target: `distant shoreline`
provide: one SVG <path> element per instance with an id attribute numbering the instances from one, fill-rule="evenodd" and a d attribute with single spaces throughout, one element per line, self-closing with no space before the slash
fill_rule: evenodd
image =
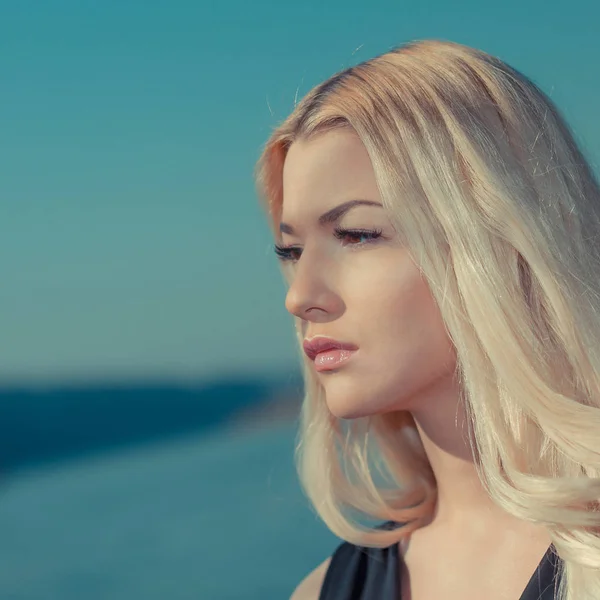
<path id="1" fill-rule="evenodd" d="M 298 397 L 283 396 L 280 394 L 272 397 L 263 402 L 239 410 L 222 426 L 225 431 L 230 432 L 265 429 L 274 425 L 285 424 L 292 424 L 298 420 L 302 403 L 302 399 Z"/>

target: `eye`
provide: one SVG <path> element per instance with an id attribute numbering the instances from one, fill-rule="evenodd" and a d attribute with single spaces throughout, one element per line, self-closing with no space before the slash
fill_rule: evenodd
<path id="1" fill-rule="evenodd" d="M 339 239 L 348 241 L 351 247 L 358 247 L 372 242 L 382 236 L 382 229 L 351 229 L 335 228 L 334 233 L 335 237 Z M 282 261 L 297 261 L 300 257 L 302 249 L 298 247 L 290 246 L 286 247 L 275 244 L 274 249 L 276 256 Z"/>
<path id="2" fill-rule="evenodd" d="M 298 261 L 299 255 L 297 259 L 294 255 L 295 252 L 299 252 L 302 250 L 297 247 L 286 247 L 275 244 L 274 249 L 275 253 L 279 260 L 284 261 Z"/>
<path id="3" fill-rule="evenodd" d="M 339 239 L 358 238 L 365 238 L 365 241 L 359 241 L 350 245 L 354 246 L 361 246 L 380 237 L 382 233 L 381 229 L 374 230 L 364 229 L 350 229 L 336 228 L 334 232 L 335 236 Z"/>

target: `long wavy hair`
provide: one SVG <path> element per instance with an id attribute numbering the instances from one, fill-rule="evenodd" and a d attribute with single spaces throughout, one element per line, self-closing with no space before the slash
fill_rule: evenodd
<path id="1" fill-rule="evenodd" d="M 454 42 L 426 40 L 408 43 L 338 73 L 311 90 L 272 133 L 256 166 L 257 187 L 274 235 L 279 240 L 283 166 L 289 145 L 335 128 L 349 127 L 359 136 L 370 157 L 385 210 L 428 283 L 457 354 L 456 374 L 472 429 L 470 440 L 480 481 L 495 503 L 518 518 L 546 526 L 563 565 L 559 596 L 562 600 L 600 599 L 600 219 L 600 187 L 558 108 L 531 80 L 493 55 Z M 323 388 L 301 350 L 300 320 L 294 317 L 305 386 L 296 457 L 300 480 L 316 511 L 335 535 L 353 543 L 375 547 L 389 546 L 423 525 L 436 505 L 436 482 L 410 413 L 401 411 L 344 421 L 329 413 Z M 374 523 L 383 520 L 403 524 L 395 530 L 379 529 Z M 292 274 L 281 268 L 288 285 Z"/>

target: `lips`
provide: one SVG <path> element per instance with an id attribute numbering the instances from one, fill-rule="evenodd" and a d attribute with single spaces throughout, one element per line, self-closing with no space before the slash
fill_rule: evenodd
<path id="1" fill-rule="evenodd" d="M 317 337 L 310 340 L 304 340 L 303 347 L 305 353 L 310 359 L 314 361 L 317 355 L 317 354 L 331 350 L 357 350 L 358 348 L 356 345 L 336 340 L 331 338 L 321 337 Z"/>

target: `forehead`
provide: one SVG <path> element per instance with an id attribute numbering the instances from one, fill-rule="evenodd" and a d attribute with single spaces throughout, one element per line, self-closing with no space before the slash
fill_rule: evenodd
<path id="1" fill-rule="evenodd" d="M 337 200 L 348 199 L 346 196 L 366 197 L 377 193 L 375 177 L 369 155 L 359 137 L 351 129 L 337 129 L 320 134 L 308 140 L 304 139 L 294 142 L 289 149 L 283 166 L 283 202 L 289 206 L 299 201 L 306 202 L 310 200 L 321 203 L 325 199 Z"/>
<path id="2" fill-rule="evenodd" d="M 284 164 L 284 180 L 294 176 L 300 173 L 304 175 L 322 170 L 336 170 L 340 168 L 344 169 L 350 166 L 355 167 L 370 167 L 370 161 L 364 145 L 358 136 L 351 130 L 346 128 L 328 131 L 307 139 L 299 139 L 290 146 Z"/>

